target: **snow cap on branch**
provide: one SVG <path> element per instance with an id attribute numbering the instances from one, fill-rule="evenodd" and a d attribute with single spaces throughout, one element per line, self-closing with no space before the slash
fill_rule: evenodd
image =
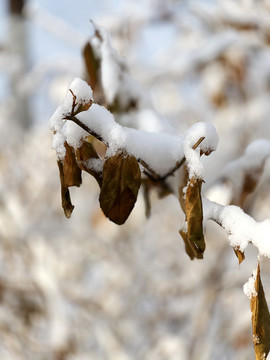
<path id="1" fill-rule="evenodd" d="M 200 157 L 201 153 L 208 155 L 217 148 L 218 142 L 218 136 L 215 127 L 211 123 L 205 122 L 200 122 L 193 125 L 188 131 L 184 138 L 183 143 L 183 148 L 189 171 L 189 177 L 203 178 L 203 166 L 201 162 Z M 198 147 L 194 150 L 194 146 L 200 138 L 204 138 Z"/>
<path id="2" fill-rule="evenodd" d="M 211 151 L 215 150 L 218 142 L 218 137 L 214 126 L 209 123 L 198 123 L 192 126 L 184 137 L 180 135 L 161 133 L 153 133 L 124 127 L 115 122 L 114 116 L 105 108 L 97 104 L 92 104 L 92 90 L 88 84 L 82 80 L 77 78 L 72 83 L 64 101 L 59 107 L 53 115 L 51 119 L 51 125 L 54 132 L 53 147 L 56 151 L 59 159 L 63 159 L 65 155 L 65 141 L 75 149 L 79 147 L 82 139 L 89 135 L 86 131 L 72 121 L 76 114 L 76 120 L 80 122 L 84 129 L 89 129 L 90 134 L 96 134 L 108 147 L 106 156 L 111 156 L 117 153 L 121 149 L 134 156 L 145 161 L 153 171 L 162 176 L 170 172 L 181 159 L 185 156 L 187 161 L 190 173 L 190 177 L 195 176 L 198 178 L 203 178 L 203 169 L 200 158 L 201 153 L 208 155 Z M 82 106 L 91 102 L 86 111 Z M 196 149 L 194 147 L 200 140 L 202 140 Z M 70 121 L 62 121 L 71 116 Z"/>
<path id="3" fill-rule="evenodd" d="M 259 254 L 270 258 L 270 243 L 269 239 L 270 227 L 270 220 L 268 219 L 261 222 L 257 222 L 250 216 L 243 211 L 240 207 L 233 205 L 224 206 L 204 198 L 203 199 L 203 204 L 204 224 L 210 219 L 216 222 L 225 229 L 228 237 L 229 243 L 234 249 L 238 249 L 243 252 L 250 242 L 256 247 L 258 248 Z"/>
<path id="4" fill-rule="evenodd" d="M 66 151 L 64 144 L 65 140 L 66 141 L 75 148 L 79 146 L 80 139 L 84 136 L 88 135 L 86 131 L 82 130 L 81 128 L 76 125 L 72 123 L 66 124 L 63 120 L 66 114 L 71 113 L 73 106 L 74 101 L 76 98 L 76 105 L 73 111 L 77 112 L 79 108 L 84 106 L 93 100 L 93 93 L 91 87 L 84 81 L 80 78 L 75 78 L 70 85 L 65 97 L 62 103 L 56 110 L 50 119 L 50 124 L 54 134 L 52 142 L 52 148 L 56 150 L 57 156 L 60 159 L 64 159 Z"/>

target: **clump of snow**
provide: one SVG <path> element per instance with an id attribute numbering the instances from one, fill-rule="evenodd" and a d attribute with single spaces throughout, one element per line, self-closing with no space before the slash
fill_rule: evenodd
<path id="1" fill-rule="evenodd" d="M 255 344 L 259 344 L 260 343 L 260 339 L 258 335 L 253 334 L 253 343 Z M 266 354 L 264 352 L 263 357 L 264 360 L 266 355 Z M 257 295 L 256 293 L 255 297 Z"/>
<path id="2" fill-rule="evenodd" d="M 255 289 L 255 284 L 257 276 L 257 269 L 255 269 L 252 275 L 248 280 L 243 286 L 243 290 L 246 296 L 250 299 L 252 299 L 252 297 L 256 297 L 258 294 L 256 290 Z"/>
<path id="3" fill-rule="evenodd" d="M 203 166 L 200 159 L 200 151 L 205 153 L 209 153 L 217 149 L 218 141 L 218 136 L 215 127 L 210 123 L 204 122 L 200 122 L 193 125 L 188 131 L 184 138 L 183 143 L 184 152 L 188 167 L 189 171 L 189 177 L 203 178 Z M 204 139 L 195 150 L 193 147 L 196 143 L 202 136 Z"/>
<path id="4" fill-rule="evenodd" d="M 121 75 L 122 71 L 121 66 L 124 67 L 124 63 L 120 63 L 118 55 L 114 49 L 111 44 L 111 38 L 109 33 L 106 33 L 101 47 L 102 56 L 101 67 L 101 74 L 102 84 L 105 94 L 106 98 L 109 103 L 113 102 L 118 92 L 121 79 Z"/>
<path id="5" fill-rule="evenodd" d="M 88 133 L 72 121 L 66 121 L 64 125 L 62 131 L 63 136 L 69 145 L 76 149 L 81 146 L 81 140 L 89 135 Z"/>
<path id="6" fill-rule="evenodd" d="M 52 141 L 52 148 L 56 150 L 57 156 L 60 159 L 64 159 L 66 151 L 64 145 L 65 140 L 76 149 L 80 144 L 81 138 L 89 134 L 83 130 L 78 126 L 71 122 L 67 122 L 64 120 L 66 115 L 72 111 L 73 101 L 74 101 L 73 94 L 76 96 L 76 101 L 75 112 L 78 106 L 91 102 L 93 98 L 93 93 L 91 88 L 86 82 L 79 78 L 75 78 L 70 85 L 64 100 L 61 104 L 56 110 L 50 119 L 51 130 L 52 129 L 54 133 Z"/>
<path id="7" fill-rule="evenodd" d="M 109 147 L 107 151 L 107 156 L 111 156 L 121 149 L 125 149 L 128 153 L 133 155 L 138 159 L 142 159 L 156 172 L 161 176 L 165 174 L 173 168 L 178 160 L 179 160 L 183 157 L 182 142 L 182 135 L 173 135 L 161 133 L 151 133 L 134 129 L 123 127 L 116 123 L 112 114 L 105 108 L 97 104 L 93 104 L 88 110 L 77 115 L 78 119 L 95 132 L 98 133 Z"/>
<path id="8" fill-rule="evenodd" d="M 79 99 L 80 103 L 84 104 L 88 102 L 90 101 L 88 100 L 93 100 L 93 92 L 90 86 L 84 81 L 80 78 L 79 79 L 78 77 L 74 79 L 70 85 L 69 89 L 76 95 L 77 99 Z"/>
<path id="9" fill-rule="evenodd" d="M 220 211 L 219 220 L 222 224 L 222 226 L 226 229 L 230 245 L 235 248 L 239 248 L 240 251 L 244 251 L 248 244 L 254 236 L 254 229 L 256 224 L 255 220 L 248 215 L 244 213 L 242 209 L 236 206 L 233 205 L 229 206 L 225 206 L 221 212 Z"/>
<path id="10" fill-rule="evenodd" d="M 255 229 L 256 235 L 253 239 L 252 241 L 253 245 L 257 247 L 261 255 L 266 256 L 270 258 L 270 243 L 269 239 L 270 229 L 270 220 L 268 219 L 258 223 Z"/>
<path id="11" fill-rule="evenodd" d="M 102 172 L 103 168 L 103 161 L 100 159 L 90 158 L 92 159 L 89 159 L 86 163 L 87 168 L 93 169 L 94 171 L 98 172 Z"/>
<path id="12" fill-rule="evenodd" d="M 52 147 L 56 152 L 58 159 L 63 160 L 65 156 L 66 152 L 66 147 L 65 149 L 64 143 L 66 139 L 64 135 L 62 133 L 58 132 L 56 132 L 53 136 L 52 143 Z"/>

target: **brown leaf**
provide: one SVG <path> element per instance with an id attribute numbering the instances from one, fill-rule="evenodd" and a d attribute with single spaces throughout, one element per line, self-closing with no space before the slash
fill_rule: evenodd
<path id="1" fill-rule="evenodd" d="M 182 209 L 185 214 L 186 214 L 186 200 L 184 194 L 184 189 L 187 185 L 189 176 L 188 172 L 188 168 L 185 164 L 183 168 L 182 176 L 178 190 L 179 196 L 179 201 Z M 185 246 L 185 250 L 187 254 L 190 258 L 192 261 L 195 257 L 197 258 L 196 252 L 194 252 L 193 248 L 195 247 L 191 245 L 188 239 L 188 233 L 182 229 L 179 232 L 184 242 Z M 186 222 L 187 220 L 187 216 L 185 220 Z"/>
<path id="2" fill-rule="evenodd" d="M 64 175 L 63 166 L 62 162 L 59 160 L 57 162 L 59 170 L 60 179 L 61 187 L 61 193 L 62 207 L 67 218 L 70 218 L 74 207 L 71 202 L 70 195 L 68 187 L 66 187 L 64 179 Z"/>
<path id="3" fill-rule="evenodd" d="M 189 182 L 186 193 L 186 198 L 185 205 L 186 209 L 187 229 L 187 236 L 188 242 L 195 255 L 196 259 L 202 259 L 205 248 L 205 244 L 203 232 L 203 215 L 201 195 L 201 190 L 202 180 L 193 177 Z"/>
<path id="4" fill-rule="evenodd" d="M 88 110 L 91 106 L 92 105 L 92 101 L 90 98 L 89 101 L 85 103 L 86 102 L 82 103 L 77 103 L 77 107 L 74 113 L 75 117 L 78 113 Z"/>
<path id="5" fill-rule="evenodd" d="M 81 147 L 76 150 L 76 157 L 77 163 L 81 170 L 83 170 L 87 172 L 93 176 L 95 178 L 101 188 L 102 182 L 102 172 L 95 171 L 89 164 L 89 160 L 94 159 L 99 159 L 99 158 L 94 149 L 91 143 L 87 141 L 83 141 Z"/>
<path id="6" fill-rule="evenodd" d="M 239 262 L 239 266 L 245 258 L 245 256 L 244 252 L 243 252 L 237 248 L 234 248 L 235 255 L 237 256 Z"/>
<path id="7" fill-rule="evenodd" d="M 119 225 L 123 224 L 127 219 L 135 204 L 137 199 L 137 195 L 141 184 L 141 172 L 137 161 L 135 157 L 130 155 L 126 156 L 122 153 L 119 153 L 109 158 L 105 162 L 103 168 L 103 180 L 99 199 L 101 208 L 106 216 L 112 221 Z"/>
<path id="8" fill-rule="evenodd" d="M 76 160 L 74 149 L 66 142 L 65 141 L 66 154 L 63 163 L 63 174 L 65 187 L 75 186 L 79 187 L 82 181 L 81 178 L 81 170 L 78 166 Z"/>
<path id="9" fill-rule="evenodd" d="M 83 55 L 87 72 L 89 77 L 89 83 L 94 92 L 95 91 L 97 86 L 98 86 L 99 81 L 99 77 L 100 61 L 95 54 L 91 44 L 88 42 L 85 46 L 83 50 Z"/>
<path id="10" fill-rule="evenodd" d="M 83 50 L 83 56 L 85 64 L 87 74 L 86 78 L 88 83 L 91 87 L 92 88 L 95 102 L 101 105 L 105 105 L 106 103 L 100 75 L 101 60 L 97 54 L 96 55 L 95 50 L 89 41 L 85 46 Z M 95 35 L 95 37 L 98 37 L 100 41 L 99 33 L 96 30 Z"/>
<path id="11" fill-rule="evenodd" d="M 266 359 L 270 349 L 270 316 L 261 280 L 260 273 L 260 265 L 258 262 L 257 274 L 255 282 L 255 288 L 257 295 L 252 297 L 251 300 L 252 323 L 253 331 L 253 338 L 256 360 L 262 360 Z"/>
<path id="12" fill-rule="evenodd" d="M 188 235 L 182 228 L 179 232 L 185 244 L 185 250 L 187 254 L 190 258 L 192 261 L 195 257 L 195 255 L 193 250 L 188 240 Z"/>

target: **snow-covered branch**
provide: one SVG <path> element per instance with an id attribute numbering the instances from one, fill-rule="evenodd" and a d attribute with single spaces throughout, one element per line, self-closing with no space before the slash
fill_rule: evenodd
<path id="1" fill-rule="evenodd" d="M 233 205 L 224 206 L 209 200 L 207 198 L 203 198 L 203 203 L 204 223 L 209 219 L 214 221 L 225 229 L 228 237 L 229 243 L 234 249 L 238 249 L 243 252 L 250 242 L 256 247 L 257 247 L 260 255 L 266 256 L 270 258 L 270 242 L 267 234 L 270 232 L 270 219 L 267 219 L 261 222 L 257 222 L 250 216 L 243 211 L 240 207 Z"/>
<path id="2" fill-rule="evenodd" d="M 64 101 L 58 108 L 51 119 L 51 127 L 54 132 L 53 147 L 57 152 L 58 158 L 63 159 L 66 151 L 64 145 L 65 141 L 76 150 L 81 144 L 81 140 L 91 134 L 106 144 L 108 148 L 106 154 L 107 157 L 114 155 L 121 149 L 143 161 L 161 177 L 165 175 L 173 169 L 178 161 L 185 157 L 188 164 L 191 176 L 195 175 L 202 178 L 203 174 L 202 166 L 200 162 L 200 153 L 209 153 L 215 150 L 218 142 L 218 140 L 215 128 L 209 123 L 198 123 L 191 127 L 186 135 L 178 135 L 162 133 L 153 133 L 124 127 L 115 122 L 113 115 L 104 107 L 94 103 L 92 104 L 92 92 L 90 87 L 83 81 L 77 78 L 72 83 Z M 74 116 L 72 112 L 74 97 L 75 93 L 78 104 L 84 104 L 90 101 L 91 104 L 87 110 L 80 112 Z M 192 148 L 202 136 L 204 139 L 196 150 Z"/>

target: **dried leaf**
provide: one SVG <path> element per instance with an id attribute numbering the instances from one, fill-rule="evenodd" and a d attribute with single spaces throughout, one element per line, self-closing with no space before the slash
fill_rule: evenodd
<path id="1" fill-rule="evenodd" d="M 193 177 L 190 181 L 187 188 L 186 195 L 185 208 L 186 206 L 187 229 L 188 241 L 192 250 L 193 250 L 194 254 L 197 259 L 202 259 L 205 248 L 205 244 L 203 232 L 203 215 L 201 195 L 201 188 L 202 180 Z"/>
<path id="2" fill-rule="evenodd" d="M 102 172 L 95 171 L 93 167 L 92 168 L 88 160 L 95 159 L 99 159 L 99 158 L 93 147 L 91 143 L 87 141 L 83 141 L 81 147 L 76 150 L 76 157 L 77 163 L 81 170 L 83 170 L 87 172 L 93 176 L 95 178 L 101 188 L 102 182 Z"/>
<path id="3" fill-rule="evenodd" d="M 184 196 L 184 190 L 187 186 L 189 176 L 188 171 L 188 169 L 186 165 L 184 165 L 182 174 L 182 178 L 181 178 L 179 187 L 178 191 L 179 195 L 179 201 L 182 209 L 185 214 L 186 214 L 186 199 L 185 201 L 186 196 Z M 188 234 L 185 230 L 181 229 L 179 232 L 184 242 L 185 246 L 185 250 L 187 254 L 190 258 L 192 261 L 195 257 L 197 258 L 196 252 L 194 252 L 193 248 L 195 247 L 191 245 L 188 239 Z M 185 220 L 186 222 L 187 220 L 187 216 Z"/>
<path id="4" fill-rule="evenodd" d="M 141 184 L 141 172 L 137 161 L 135 157 L 130 155 L 126 156 L 122 153 L 118 153 L 118 154 L 107 159 L 104 164 L 103 169 L 103 180 L 99 199 L 101 208 L 106 216 L 112 221 L 119 225 L 123 224 L 127 219 L 135 204 L 137 199 L 137 195 Z"/>
<path id="5" fill-rule="evenodd" d="M 70 218 L 74 207 L 71 202 L 70 195 L 68 187 L 66 187 L 64 179 L 64 175 L 63 166 L 62 162 L 59 160 L 57 162 L 59 170 L 61 187 L 61 193 L 62 207 L 67 218 Z"/>
<path id="6" fill-rule="evenodd" d="M 83 50 L 83 56 L 85 64 L 87 74 L 86 78 L 88 83 L 91 87 L 93 91 L 95 102 L 101 105 L 105 105 L 105 103 L 106 103 L 100 75 L 100 63 L 101 61 L 99 57 L 95 52 L 94 48 L 92 47 L 91 43 L 88 42 L 85 46 Z M 99 37 L 97 30 L 95 36 Z"/>
<path id="7" fill-rule="evenodd" d="M 193 249 L 192 249 L 188 240 L 188 236 L 186 232 L 185 232 L 182 228 L 179 232 L 185 244 L 185 250 L 187 254 L 190 258 L 192 261 L 195 257 L 195 255 Z"/>
<path id="8" fill-rule="evenodd" d="M 91 143 L 93 147 L 99 158 L 104 159 L 107 151 L 107 147 L 103 142 L 99 140 L 94 137 L 93 138 Z"/>
<path id="9" fill-rule="evenodd" d="M 244 252 L 243 252 L 237 248 L 235 248 L 234 251 L 236 256 L 237 256 L 239 262 L 239 266 L 245 258 L 245 256 Z"/>
<path id="10" fill-rule="evenodd" d="M 65 158 L 63 162 L 63 174 L 65 187 L 75 186 L 79 187 L 82 181 L 81 176 L 81 170 L 78 166 L 76 160 L 74 149 L 66 142 L 65 143 L 66 153 Z"/>
<path id="11" fill-rule="evenodd" d="M 257 295 L 252 297 L 251 300 L 252 323 L 253 331 L 253 338 L 256 360 L 262 360 L 266 359 L 270 349 L 270 316 L 261 280 L 260 273 L 260 265 L 258 262 L 257 274 L 255 284 L 255 288 Z"/>
<path id="12" fill-rule="evenodd" d="M 89 77 L 89 83 L 94 92 L 99 83 L 99 77 L 100 61 L 95 54 L 91 44 L 88 42 L 85 46 L 83 50 L 83 55 L 86 67 L 87 72 Z"/>
<path id="13" fill-rule="evenodd" d="M 75 117 L 77 114 L 81 112 L 86 111 L 90 108 L 92 104 L 92 100 L 90 98 L 89 101 L 85 103 L 86 102 L 82 103 L 77 103 L 77 107 L 75 111 L 74 112 Z"/>

